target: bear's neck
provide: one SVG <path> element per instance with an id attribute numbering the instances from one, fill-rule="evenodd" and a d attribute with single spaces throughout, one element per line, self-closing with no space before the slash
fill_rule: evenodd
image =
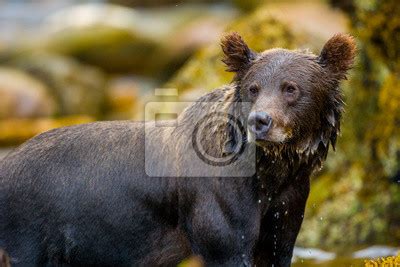
<path id="1" fill-rule="evenodd" d="M 294 179 L 308 179 L 313 171 L 321 167 L 324 160 L 325 160 L 328 149 L 322 146 L 313 153 L 312 154 L 308 153 L 300 152 L 294 148 L 285 146 L 286 147 L 267 147 L 265 148 L 257 147 L 256 152 L 256 173 L 254 177 L 258 182 L 259 186 L 263 191 L 268 190 L 268 188 L 273 188 L 278 189 L 283 185 L 289 183 Z M 269 192 L 269 194 L 273 194 L 277 192 Z"/>

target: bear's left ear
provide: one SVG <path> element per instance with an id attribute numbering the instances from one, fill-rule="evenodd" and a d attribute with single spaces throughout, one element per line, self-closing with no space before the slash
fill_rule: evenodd
<path id="1" fill-rule="evenodd" d="M 319 63 L 328 68 L 330 73 L 336 76 L 337 79 L 345 79 L 347 71 L 353 67 L 354 60 L 356 53 L 356 44 L 354 39 L 351 35 L 345 34 L 337 34 L 330 38 L 324 46 L 319 56 Z"/>
<path id="2" fill-rule="evenodd" d="M 236 72 L 237 74 L 241 73 L 249 68 L 252 62 L 256 58 L 256 53 L 251 50 L 243 40 L 241 36 L 237 32 L 232 32 L 223 37 L 221 41 L 221 46 L 225 56 L 222 60 L 227 66 L 227 71 L 232 72 Z"/>

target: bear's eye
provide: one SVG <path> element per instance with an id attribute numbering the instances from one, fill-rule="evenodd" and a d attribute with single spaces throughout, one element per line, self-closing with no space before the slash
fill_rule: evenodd
<path id="1" fill-rule="evenodd" d="M 287 86 L 286 91 L 288 93 L 295 93 L 293 92 L 297 89 L 292 85 L 288 85 L 290 86 Z"/>
<path id="2" fill-rule="evenodd" d="M 254 84 L 250 86 L 249 89 L 250 93 L 254 96 L 256 96 L 258 94 L 259 90 L 259 89 L 258 85 Z"/>
<path id="3" fill-rule="evenodd" d="M 299 89 L 295 83 L 291 82 L 286 82 L 288 83 L 284 83 L 282 87 L 282 91 L 286 99 L 289 104 L 293 104 L 296 101 L 300 94 Z"/>

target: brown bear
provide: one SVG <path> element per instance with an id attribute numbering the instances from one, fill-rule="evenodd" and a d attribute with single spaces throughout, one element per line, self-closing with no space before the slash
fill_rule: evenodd
<path id="1" fill-rule="evenodd" d="M 9 252 L 13 266 L 174 266 L 191 255 L 199 255 L 207 266 L 290 266 L 294 244 L 303 219 L 304 209 L 309 191 L 310 176 L 326 157 L 331 144 L 334 148 L 339 130 L 343 101 L 339 85 L 352 65 L 355 54 L 355 43 L 351 35 L 337 34 L 326 43 L 319 55 L 283 49 L 274 49 L 259 53 L 253 52 L 236 32 L 222 39 L 223 61 L 235 76 L 233 82 L 202 97 L 181 113 L 173 127 L 168 122 L 101 122 L 58 129 L 37 136 L 16 149 L 0 162 L 0 246 Z"/>

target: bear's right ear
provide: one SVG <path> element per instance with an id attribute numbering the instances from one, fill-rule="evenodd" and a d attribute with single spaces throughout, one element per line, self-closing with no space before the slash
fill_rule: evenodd
<path id="1" fill-rule="evenodd" d="M 240 73 L 246 70 L 250 67 L 251 62 L 255 59 L 256 54 L 251 50 L 243 40 L 241 36 L 236 32 L 232 32 L 223 37 L 221 41 L 221 46 L 225 56 L 222 60 L 227 66 L 227 71 L 232 72 Z"/>

